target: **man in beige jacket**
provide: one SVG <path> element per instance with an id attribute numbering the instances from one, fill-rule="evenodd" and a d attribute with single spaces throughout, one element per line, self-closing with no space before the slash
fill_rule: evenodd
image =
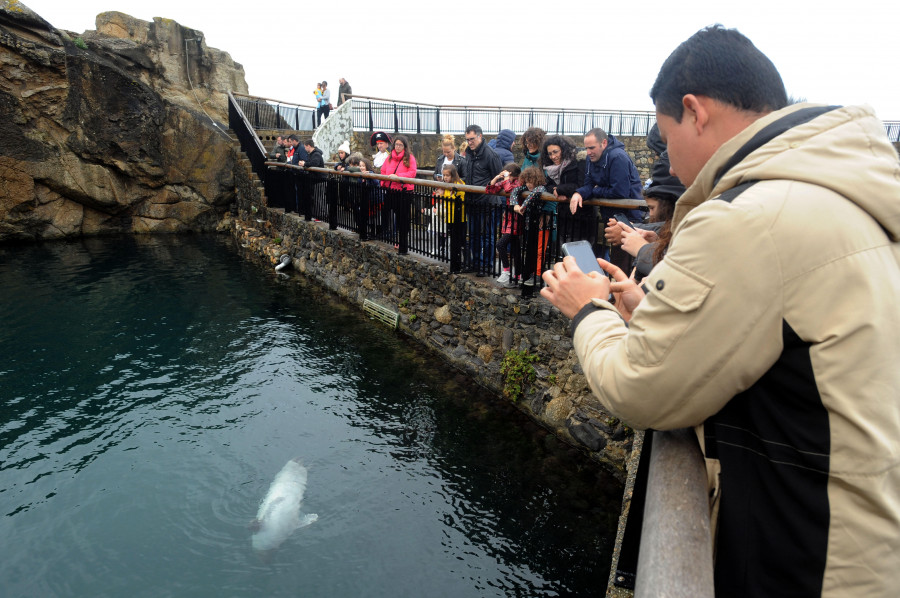
<path id="1" fill-rule="evenodd" d="M 667 142 L 673 172 L 689 187 L 676 205 L 673 238 L 665 257 L 643 282 L 646 296 L 617 269 L 600 262 L 618 281 L 583 274 L 570 257 L 545 274 L 544 296 L 573 319 L 574 346 L 596 397 L 611 411 L 638 428 L 668 429 L 695 426 L 712 474 L 709 489 L 717 510 L 715 580 L 717 596 L 897 596 L 900 592 L 900 306 L 900 160 L 870 108 L 788 104 L 783 84 L 775 66 L 740 33 L 717 26 L 699 31 L 675 50 L 663 66 L 651 91 L 663 140 Z M 606 301 L 611 289 L 618 296 L 615 306 Z"/>

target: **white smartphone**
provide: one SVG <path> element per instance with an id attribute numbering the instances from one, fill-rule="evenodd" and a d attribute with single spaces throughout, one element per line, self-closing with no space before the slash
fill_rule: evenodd
<path id="1" fill-rule="evenodd" d="M 593 252 L 590 242 L 585 240 L 570 242 L 562 244 L 562 251 L 565 256 L 570 256 L 574 257 L 579 268 L 586 273 L 593 271 L 599 272 L 605 275 L 605 272 L 601 269 Z"/>

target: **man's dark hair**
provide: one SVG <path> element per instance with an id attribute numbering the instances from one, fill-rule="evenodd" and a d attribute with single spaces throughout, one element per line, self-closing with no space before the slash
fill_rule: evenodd
<path id="1" fill-rule="evenodd" d="M 299 137 L 295 134 L 292 134 L 288 136 L 287 139 L 299 142 L 300 141 Z"/>
<path id="2" fill-rule="evenodd" d="M 471 124 L 473 125 L 469 125 L 465 130 L 465 133 L 474 133 L 477 135 L 482 135 L 483 137 L 483 132 L 481 127 L 479 125 Z"/>
<path id="3" fill-rule="evenodd" d="M 303 141 L 304 146 L 311 147 L 315 148 L 315 144 L 312 138 L 309 138 Z"/>
<path id="4" fill-rule="evenodd" d="M 608 139 L 608 133 L 601 128 L 598 128 L 594 128 L 585 133 L 584 137 L 590 136 L 594 136 L 598 143 L 603 143 L 601 142 Z"/>
<path id="5" fill-rule="evenodd" d="M 658 112 L 671 117 L 680 123 L 683 112 L 682 100 L 685 94 L 703 95 L 743 111 L 765 113 L 782 108 L 787 105 L 787 94 L 781 77 L 774 65 L 749 39 L 735 29 L 726 29 L 718 24 L 700 30 L 676 48 L 664 63 L 650 92 L 650 96 Z"/>

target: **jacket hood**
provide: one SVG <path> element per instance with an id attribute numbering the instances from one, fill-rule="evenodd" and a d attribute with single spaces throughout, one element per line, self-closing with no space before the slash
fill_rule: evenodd
<path id="1" fill-rule="evenodd" d="M 516 137 L 515 133 L 512 130 L 506 129 L 501 130 L 496 138 L 496 147 L 509 150 Z"/>
<path id="2" fill-rule="evenodd" d="M 625 149 L 624 143 L 620 141 L 613 135 L 609 133 L 608 137 L 607 146 L 604 151 L 603 156 L 609 153 L 615 149 Z"/>
<path id="3" fill-rule="evenodd" d="M 832 107 L 806 103 L 792 105 L 764 116 L 721 146 L 702 169 L 694 182 L 677 202 L 672 227 L 677 228 L 684 216 L 694 207 L 744 182 L 768 180 L 795 180 L 824 187 L 842 195 L 868 213 L 882 226 L 893 241 L 900 241 L 900 159 L 885 134 L 883 125 L 869 106 Z"/>
<path id="4" fill-rule="evenodd" d="M 665 143 L 663 143 L 659 129 L 658 124 L 654 123 L 647 136 L 646 145 L 649 149 L 659 156 L 660 156 L 666 151 L 667 147 Z"/>

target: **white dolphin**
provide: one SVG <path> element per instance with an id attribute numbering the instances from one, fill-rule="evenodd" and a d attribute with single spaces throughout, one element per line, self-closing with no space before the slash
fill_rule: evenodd
<path id="1" fill-rule="evenodd" d="M 308 525 L 319 519 L 316 514 L 301 515 L 300 510 L 307 482 L 307 470 L 297 458 L 289 461 L 275 477 L 260 505 L 257 515 L 251 525 L 253 531 L 252 542 L 253 549 L 259 551 L 268 551 L 276 549 L 297 529 Z"/>

